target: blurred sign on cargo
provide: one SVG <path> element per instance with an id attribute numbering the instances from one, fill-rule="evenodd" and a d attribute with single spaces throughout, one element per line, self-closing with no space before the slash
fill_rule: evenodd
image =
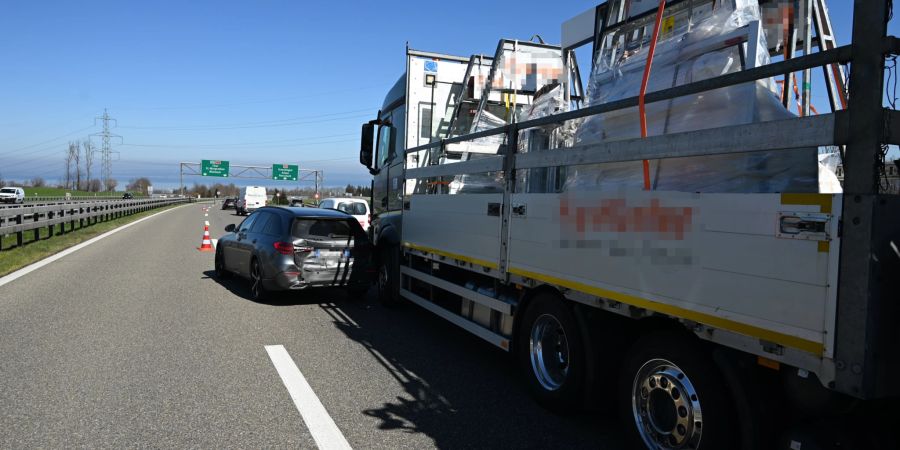
<path id="1" fill-rule="evenodd" d="M 224 177 L 229 177 L 229 161 L 213 160 L 202 160 L 201 167 L 201 176 Z"/>

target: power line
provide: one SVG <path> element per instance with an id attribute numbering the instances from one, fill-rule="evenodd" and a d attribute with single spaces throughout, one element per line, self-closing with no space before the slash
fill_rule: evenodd
<path id="1" fill-rule="evenodd" d="M 251 100 L 242 102 L 201 105 L 175 106 L 149 107 L 116 108 L 120 110 L 134 111 L 141 110 L 174 110 L 197 109 L 211 109 L 223 107 L 240 106 L 253 104 L 274 103 L 326 96 L 340 93 L 353 92 L 374 89 L 383 89 L 384 85 L 372 85 L 349 89 L 345 89 L 321 92 L 297 96 L 285 97 L 281 97 L 274 99 Z"/>
<path id="2" fill-rule="evenodd" d="M 142 144 L 119 144 L 123 146 L 146 148 L 163 148 L 180 149 L 201 148 L 205 149 L 214 148 L 245 146 L 254 146 L 254 148 L 299 148 L 319 145 L 351 142 L 355 142 L 359 139 L 317 140 L 337 137 L 356 136 L 356 133 L 344 133 L 341 134 L 282 140 L 264 141 L 253 143 L 237 143 L 229 144 L 225 143 L 219 144 Z M 4 169 L 15 167 L 20 167 L 20 170 L 27 170 L 21 166 L 26 166 L 42 167 L 46 165 L 45 160 L 56 155 L 48 155 L 39 159 L 22 160 L 4 163 Z M 40 150 L 40 153 L 55 152 L 61 149 L 55 145 L 49 148 Z M 292 143 L 275 145 L 261 145 L 269 142 L 273 143 L 284 142 L 293 142 L 295 141 L 301 141 L 296 143 Z"/>
<path id="3" fill-rule="evenodd" d="M 139 126 L 123 127 L 121 128 L 140 129 L 169 129 L 192 128 L 206 128 L 229 127 L 252 126 L 258 125 L 277 124 L 297 121 L 302 120 L 314 119 L 352 114 L 371 111 L 371 107 L 365 109 L 351 110 L 322 114 L 318 114 L 310 116 L 305 116 L 283 119 L 276 119 L 263 121 L 259 121 L 235 123 L 213 124 L 186 126 Z"/>
<path id="4" fill-rule="evenodd" d="M 87 127 L 76 130 L 40 143 L 30 145 L 13 150 L 8 150 L 0 153 L 0 155 L 4 155 L 17 152 L 50 143 L 58 140 L 93 128 L 93 125 Z"/>
<path id="5" fill-rule="evenodd" d="M 285 142 L 296 142 L 316 144 L 320 142 L 309 142 L 318 139 L 326 139 L 338 137 L 355 136 L 359 133 L 344 133 L 340 134 L 333 134 L 326 136 L 318 136 L 301 138 L 281 139 L 270 141 L 246 142 L 236 142 L 217 144 L 129 144 L 121 144 L 130 147 L 155 147 L 178 148 L 209 147 L 234 147 L 248 145 L 254 145 L 273 144 Z"/>
<path id="6" fill-rule="evenodd" d="M 317 120 L 303 120 L 291 119 L 278 122 L 277 121 L 267 122 L 263 124 L 244 124 L 220 125 L 198 126 L 194 127 L 184 126 L 141 126 L 121 127 L 123 128 L 145 130 L 170 131 L 214 131 L 240 129 L 282 127 L 303 125 L 345 120 L 356 119 L 369 116 L 372 114 L 357 114 L 351 116 L 339 117 Z M 311 118 L 320 116 L 308 116 Z M 349 113 L 340 113 L 344 115 Z"/>

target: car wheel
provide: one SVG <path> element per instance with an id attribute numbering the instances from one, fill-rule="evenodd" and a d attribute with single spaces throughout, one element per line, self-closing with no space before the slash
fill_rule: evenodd
<path id="1" fill-rule="evenodd" d="M 229 278 L 231 274 L 225 269 L 223 256 L 223 251 L 221 247 L 217 247 L 215 255 L 214 264 L 215 273 L 218 278 L 223 279 Z"/>
<path id="2" fill-rule="evenodd" d="M 398 246 L 390 245 L 383 248 L 381 252 L 380 264 L 378 270 L 377 283 L 379 300 L 383 305 L 391 307 L 398 305 L 401 301 L 399 293 L 400 283 L 400 272 L 399 268 L 400 254 L 400 250 Z"/>
<path id="3" fill-rule="evenodd" d="M 542 292 L 535 295 L 524 314 L 522 326 L 519 328 L 517 350 L 520 367 L 527 381 L 531 393 L 542 406 L 555 411 L 566 411 L 578 405 L 584 391 L 585 380 L 586 354 L 582 334 L 579 329 L 573 313 L 558 295 L 548 292 Z"/>
<path id="4" fill-rule="evenodd" d="M 626 424 L 626 431 L 633 445 L 651 448 L 706 449 L 735 448 L 735 435 L 730 419 L 734 415 L 722 376 L 706 349 L 688 337 L 670 332 L 660 332 L 643 337 L 633 345 L 622 368 L 619 385 L 619 405 L 622 423 Z"/>
<path id="5" fill-rule="evenodd" d="M 251 261 L 250 282 L 250 295 L 252 300 L 265 300 L 268 296 L 268 292 L 263 284 L 261 269 L 258 260 L 254 259 Z"/>

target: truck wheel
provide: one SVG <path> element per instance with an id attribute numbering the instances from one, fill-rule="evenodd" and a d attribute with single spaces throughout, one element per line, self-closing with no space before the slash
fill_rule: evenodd
<path id="1" fill-rule="evenodd" d="M 634 344 L 626 357 L 619 382 L 621 420 L 626 424 L 626 432 L 635 447 L 670 449 L 708 449 L 735 448 L 736 437 L 730 420 L 734 415 L 723 379 L 708 352 L 696 342 L 684 336 L 669 332 L 661 332 L 644 337 Z"/>
<path id="2" fill-rule="evenodd" d="M 517 350 L 520 367 L 535 398 L 543 406 L 554 411 L 563 411 L 578 406 L 584 391 L 586 358 L 583 340 L 573 313 L 557 295 L 546 292 L 537 294 L 524 313 L 523 320 L 517 338 Z"/>
<path id="3" fill-rule="evenodd" d="M 390 245 L 384 247 L 381 251 L 380 265 L 378 269 L 377 284 L 379 300 L 383 305 L 391 307 L 399 304 L 401 300 L 399 295 L 400 279 L 400 272 L 399 268 L 400 256 L 400 251 L 399 246 Z"/>

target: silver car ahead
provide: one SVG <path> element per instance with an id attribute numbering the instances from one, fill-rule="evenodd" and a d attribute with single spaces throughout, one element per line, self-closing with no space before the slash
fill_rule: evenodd
<path id="1" fill-rule="evenodd" d="M 234 274 L 250 280 L 250 297 L 255 300 L 264 298 L 271 290 L 297 290 L 313 287 L 339 286 L 348 288 L 353 297 L 361 296 L 368 289 L 374 269 L 371 265 L 371 243 L 354 216 L 338 211 L 314 208 L 264 207 L 255 211 L 239 225 L 229 224 L 225 229 L 228 233 L 217 242 L 215 257 L 216 276 L 223 278 Z"/>

